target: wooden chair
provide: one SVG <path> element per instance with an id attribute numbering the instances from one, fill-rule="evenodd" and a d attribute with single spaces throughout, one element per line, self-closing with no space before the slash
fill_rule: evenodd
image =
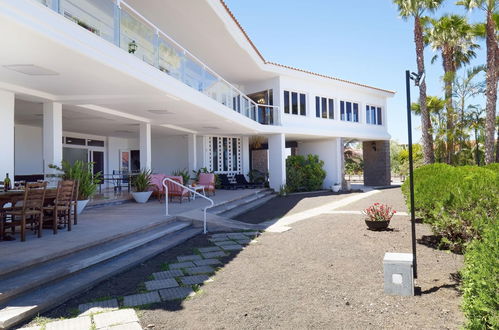
<path id="1" fill-rule="evenodd" d="M 15 226 L 20 226 L 21 241 L 26 241 L 26 226 L 28 222 L 33 226 L 35 223 L 38 233 L 38 237 L 42 237 L 43 219 L 43 208 L 47 182 L 43 182 L 41 183 L 28 183 L 25 190 L 24 197 L 22 200 L 22 205 L 18 206 L 14 206 L 5 210 L 3 219 L 0 222 L 0 239 L 3 239 L 5 233 L 5 229 L 10 227 L 15 231 Z M 6 218 L 10 218 L 10 222 L 6 222 Z"/>
<path id="2" fill-rule="evenodd" d="M 74 197 L 74 193 L 75 181 L 69 180 L 65 180 L 60 182 L 59 180 L 55 199 L 51 205 L 43 207 L 46 217 L 46 223 L 49 218 L 52 222 L 53 233 L 57 234 L 58 227 L 60 224 L 67 225 L 68 231 L 71 231 L 71 212 L 72 202 Z"/>
<path id="3" fill-rule="evenodd" d="M 73 209 L 71 213 L 72 213 L 73 217 L 73 224 L 76 225 L 77 225 L 78 215 L 77 213 L 78 207 L 79 181 L 77 180 L 73 182 L 75 182 L 75 185 L 73 191 L 73 196 L 71 201 L 71 205 Z"/>
<path id="4" fill-rule="evenodd" d="M 199 185 L 204 186 L 204 189 L 206 193 L 207 193 L 211 192 L 214 196 L 215 194 L 215 174 L 211 173 L 200 173 L 199 175 L 199 179 L 197 183 Z"/>
<path id="5" fill-rule="evenodd" d="M 173 200 L 174 197 L 178 197 L 181 204 L 185 196 L 186 197 L 187 197 L 190 202 L 190 192 L 186 189 L 170 181 L 166 181 L 167 183 L 168 193 L 168 197 L 170 201 L 174 201 Z M 181 184 L 182 184 L 182 180 L 177 178 L 170 178 L 173 180 Z"/>

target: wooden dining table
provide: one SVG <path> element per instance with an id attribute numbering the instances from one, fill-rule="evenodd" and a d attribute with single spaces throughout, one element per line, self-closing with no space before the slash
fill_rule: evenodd
<path id="1" fill-rule="evenodd" d="M 10 190 L 8 191 L 0 191 L 0 208 L 4 206 L 5 204 L 10 203 L 14 204 L 19 201 L 23 200 L 25 192 L 24 190 Z M 55 199 L 57 193 L 57 189 L 56 187 L 46 188 L 45 198 L 46 202 L 48 200 Z"/>

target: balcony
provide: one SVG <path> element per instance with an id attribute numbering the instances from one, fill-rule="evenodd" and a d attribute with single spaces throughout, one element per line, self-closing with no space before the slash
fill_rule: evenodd
<path id="1" fill-rule="evenodd" d="M 34 0 L 51 9 L 83 28 L 115 45 L 131 55 L 136 57 L 166 74 L 178 80 L 229 108 L 254 121 L 264 125 L 281 125 L 279 110 L 276 106 L 258 104 L 232 85 L 149 21 L 125 2 L 120 0 Z"/>

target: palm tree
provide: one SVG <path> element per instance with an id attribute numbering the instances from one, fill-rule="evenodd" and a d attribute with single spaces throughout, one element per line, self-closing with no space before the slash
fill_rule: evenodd
<path id="1" fill-rule="evenodd" d="M 467 121 L 469 126 L 474 132 L 475 144 L 474 149 L 475 147 L 475 161 L 477 165 L 480 165 L 480 136 L 480 131 L 483 131 L 484 124 L 484 120 L 482 116 L 484 111 L 480 106 L 472 105 L 468 106 Z"/>
<path id="2" fill-rule="evenodd" d="M 485 93 L 485 80 L 475 81 L 475 79 L 480 73 L 485 71 L 485 66 L 481 65 L 467 70 L 465 74 L 455 78 L 453 96 L 456 100 L 459 112 L 458 129 L 458 138 L 460 141 L 460 152 L 464 146 L 464 134 L 466 127 L 465 112 L 467 107 L 466 102 L 468 99 Z"/>
<path id="3" fill-rule="evenodd" d="M 494 162 L 494 136 L 496 128 L 496 112 L 497 92 L 499 72 L 498 73 L 499 62 L 498 58 L 499 54 L 499 50 L 497 34 L 497 25 L 494 16 L 499 9 L 499 0 L 461 0 L 456 3 L 462 5 L 470 10 L 478 8 L 486 13 L 486 21 L 485 25 L 486 35 L 487 57 L 486 92 L 486 122 L 485 145 L 485 163 L 489 164 Z"/>
<path id="4" fill-rule="evenodd" d="M 442 162 L 445 158 L 446 151 L 445 134 L 445 121 L 442 115 L 443 110 L 445 107 L 445 100 L 439 97 L 435 96 L 427 96 L 427 100 L 426 105 L 430 115 L 431 125 L 432 130 L 431 131 L 434 143 L 434 152 L 435 158 L 437 162 Z M 412 111 L 419 116 L 421 113 L 420 103 L 413 103 L 411 106 Z"/>
<path id="5" fill-rule="evenodd" d="M 414 18 L 414 37 L 415 45 L 418 74 L 425 71 L 424 54 L 424 44 L 422 19 L 427 11 L 433 12 L 440 6 L 443 0 L 392 0 L 397 5 L 400 16 L 405 19 L 412 17 Z M 430 116 L 426 106 L 426 82 L 423 80 L 419 87 L 419 98 L 421 109 L 422 135 L 424 162 L 426 164 L 434 163 L 433 139 L 432 137 Z"/>
<path id="6" fill-rule="evenodd" d="M 475 36 L 473 32 L 473 28 L 464 17 L 457 15 L 443 15 L 439 20 L 429 19 L 430 25 L 426 27 L 425 41 L 432 45 L 433 49 L 439 50 L 441 53 L 444 72 L 444 88 L 446 105 L 447 125 L 447 163 L 452 164 L 454 152 L 454 132 L 455 114 L 452 100 L 453 88 L 453 83 L 456 71 L 463 65 L 469 63 L 472 58 L 476 57 L 475 49 L 480 47 L 474 42 Z"/>

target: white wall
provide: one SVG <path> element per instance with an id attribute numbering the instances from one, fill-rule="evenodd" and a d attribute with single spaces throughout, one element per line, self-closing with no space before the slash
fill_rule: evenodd
<path id="1" fill-rule="evenodd" d="M 152 135 L 152 166 L 153 172 L 158 173 L 170 174 L 175 170 L 181 169 L 182 170 L 188 168 L 188 149 L 187 136 L 169 136 L 167 137 L 163 136 L 161 137 Z"/>
<path id="2" fill-rule="evenodd" d="M 139 138 L 132 139 L 128 138 L 108 137 L 107 140 L 107 173 L 112 174 L 113 170 L 120 170 L 120 161 L 119 150 L 139 150 Z"/>
<path id="3" fill-rule="evenodd" d="M 203 136 L 197 136 L 197 142 L 196 140 L 197 146 L 196 145 L 197 159 L 197 169 L 205 167 L 207 167 L 207 165 L 205 162 L 205 151 L 206 153 L 205 146 L 205 137 Z"/>
<path id="4" fill-rule="evenodd" d="M 311 154 L 318 155 L 320 160 L 324 161 L 324 169 L 326 172 L 326 177 L 323 183 L 323 188 L 326 189 L 330 188 L 335 183 L 341 183 L 342 176 L 341 169 L 341 139 L 327 139 L 329 140 L 313 141 L 301 142 L 298 144 L 297 153 L 304 156 Z"/>
<path id="5" fill-rule="evenodd" d="M 43 174 L 43 149 L 42 128 L 33 126 L 21 125 L 15 125 L 14 132 L 15 130 L 15 175 Z"/>

